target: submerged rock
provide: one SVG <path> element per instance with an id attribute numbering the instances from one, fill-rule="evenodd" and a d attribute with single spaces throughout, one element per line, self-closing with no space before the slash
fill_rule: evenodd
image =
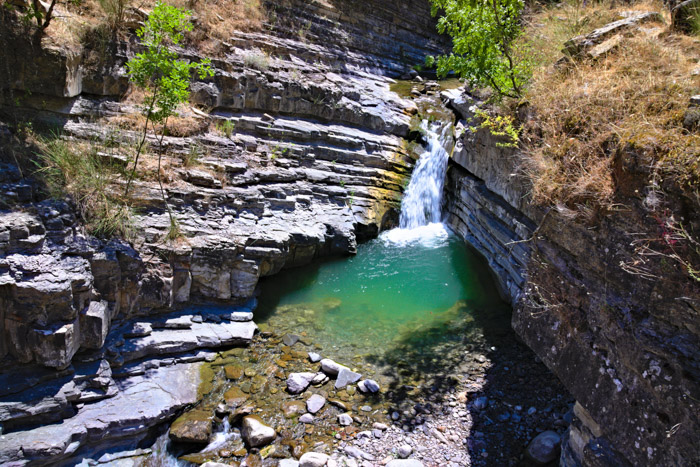
<path id="1" fill-rule="evenodd" d="M 289 346 L 291 347 L 299 341 L 299 336 L 292 334 L 285 334 L 283 337 L 282 342 L 283 340 L 284 345 Z"/>
<path id="2" fill-rule="evenodd" d="M 258 416 L 253 415 L 249 415 L 243 418 L 241 429 L 241 435 L 244 441 L 251 447 L 259 447 L 268 444 L 274 440 L 276 436 L 276 431 L 271 427 L 265 424 Z"/>

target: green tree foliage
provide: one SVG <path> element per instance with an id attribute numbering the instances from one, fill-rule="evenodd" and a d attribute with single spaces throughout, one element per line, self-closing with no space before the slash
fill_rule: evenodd
<path id="1" fill-rule="evenodd" d="M 519 19 L 524 4 L 523 0 L 431 0 L 433 16 L 441 14 L 438 23 L 438 30 L 451 36 L 453 40 L 453 52 L 436 58 L 428 57 L 427 66 L 437 65 L 438 74 L 442 76 L 453 71 L 474 85 L 491 87 L 500 96 L 518 97 L 522 92 L 523 87 L 529 76 L 529 68 L 526 60 L 518 60 L 512 49 L 515 40 L 520 32 Z"/>
<path id="2" fill-rule="evenodd" d="M 127 195 L 137 167 L 139 158 L 146 140 L 149 122 L 155 128 L 155 124 L 162 124 L 158 165 L 158 178 L 164 201 L 165 197 L 160 176 L 162 145 L 168 118 L 174 114 L 178 105 L 188 100 L 190 93 L 189 89 L 191 76 L 195 75 L 202 79 L 213 76 L 210 59 L 206 59 L 199 63 L 193 63 L 178 58 L 178 54 L 170 47 L 179 45 L 184 38 L 184 33 L 192 30 L 193 26 L 189 20 L 190 12 L 158 1 L 142 28 L 136 32 L 145 50 L 135 56 L 127 62 L 128 76 L 136 86 L 147 91 L 142 105 L 146 120 L 135 158 L 133 168 L 125 189 Z M 176 229 L 176 223 L 166 202 L 171 222 L 171 235 Z"/>

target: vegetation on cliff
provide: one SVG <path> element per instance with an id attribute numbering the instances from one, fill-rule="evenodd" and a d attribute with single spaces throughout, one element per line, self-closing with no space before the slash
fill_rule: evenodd
<path id="1" fill-rule="evenodd" d="M 697 104 L 690 100 L 700 87 L 700 39 L 669 28 L 671 16 L 664 6 L 654 1 L 621 5 L 611 1 L 584 3 L 573 1 L 554 6 L 530 4 L 524 10 L 518 1 L 475 2 L 464 0 L 433 0 L 434 12 L 441 12 L 439 28 L 453 37 L 454 53 L 437 59 L 438 74 L 454 71 L 475 86 L 485 86 L 494 90 L 490 116 L 482 111 L 476 116 L 482 127 L 520 137 L 522 175 L 531 188 L 531 200 L 539 206 L 554 207 L 565 215 L 593 221 L 602 214 L 618 211 L 625 202 L 620 198 L 632 196 L 641 200 L 660 229 L 659 237 L 642 248 L 680 263 L 690 276 L 697 278 L 700 267 L 700 245 L 696 239 L 700 226 L 692 219 L 700 206 L 700 139 Z M 597 29 L 629 17 L 631 22 L 609 30 Z M 500 118 L 513 125 L 492 125 Z M 669 201 L 680 196 L 683 201 Z"/>

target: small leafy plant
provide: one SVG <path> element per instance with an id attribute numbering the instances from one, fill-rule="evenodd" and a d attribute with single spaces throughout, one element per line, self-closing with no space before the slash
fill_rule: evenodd
<path id="1" fill-rule="evenodd" d="M 235 122 L 229 120 L 225 120 L 216 124 L 216 129 L 222 134 L 228 138 L 230 138 L 235 128 Z"/>
<path id="2" fill-rule="evenodd" d="M 475 118 L 479 122 L 474 126 L 469 127 L 472 131 L 476 131 L 481 128 L 488 129 L 491 134 L 498 137 L 503 137 L 506 141 L 497 142 L 495 146 L 502 147 L 518 147 L 520 131 L 514 124 L 514 117 L 510 115 L 499 115 L 493 116 L 478 107 L 475 111 Z"/>
<path id="3" fill-rule="evenodd" d="M 155 128 L 155 124 L 162 124 L 162 129 L 159 141 L 158 178 L 161 194 L 170 218 L 170 231 L 167 238 L 177 237 L 178 227 L 167 202 L 162 184 L 161 173 L 162 143 L 165 135 L 168 118 L 174 115 L 178 105 L 188 100 L 190 94 L 189 87 L 192 72 L 202 79 L 213 76 L 210 60 L 206 59 L 199 63 L 192 63 L 178 58 L 178 54 L 169 47 L 180 45 L 184 37 L 184 33 L 192 30 L 193 26 L 189 20 L 190 12 L 158 1 L 144 26 L 137 31 L 141 44 L 146 49 L 127 62 L 128 76 L 136 86 L 146 91 L 143 103 L 143 109 L 146 119 L 135 157 L 133 167 L 125 188 L 126 197 L 135 174 L 139 158 L 146 140 L 149 122 Z"/>

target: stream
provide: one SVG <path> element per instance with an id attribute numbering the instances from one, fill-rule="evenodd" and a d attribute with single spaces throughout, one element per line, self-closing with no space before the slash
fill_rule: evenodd
<path id="1" fill-rule="evenodd" d="M 501 299 L 485 260 L 441 223 L 441 202 L 451 127 L 423 122 L 422 130 L 427 147 L 417 163 L 402 204 L 400 227 L 383 233 L 379 237 L 359 246 L 356 256 L 325 261 L 285 271 L 261 281 L 255 319 L 261 330 L 249 348 L 230 349 L 202 368 L 201 404 L 183 416 L 185 420 L 202 420 L 222 411 L 221 401 L 234 410 L 229 417 L 216 418 L 209 444 L 196 450 L 175 446 L 163 434 L 145 466 L 194 465 L 209 461 L 224 461 L 230 464 L 275 466 L 281 458 L 297 457 L 311 449 L 330 454 L 353 444 L 376 461 L 403 441 L 411 439 L 425 465 L 477 465 L 491 454 L 502 457 L 512 455 L 502 444 L 514 444 L 513 452 L 521 453 L 521 444 L 532 432 L 514 425 L 508 439 L 493 420 L 524 419 L 520 404 L 530 403 L 529 417 L 555 397 L 545 391 L 538 400 L 519 394 L 524 377 L 539 378 L 547 372 L 531 366 L 515 341 L 509 326 L 510 308 Z M 311 386 L 301 395 L 290 395 L 284 390 L 286 377 L 293 372 L 318 371 L 318 364 L 309 362 L 309 351 L 330 358 L 377 382 L 382 389 L 376 394 L 363 394 L 353 385 L 338 389 L 326 383 Z M 254 413 L 278 432 L 274 443 L 259 450 L 245 446 L 235 420 L 240 416 Z M 329 401 L 311 422 L 302 423 L 299 418 L 307 412 L 304 400 L 314 393 Z M 391 428 L 363 439 L 359 434 L 388 423 Z M 495 405 L 482 395 L 488 387 L 503 401 Z M 339 415 L 351 413 L 355 422 L 350 426 L 339 426 Z M 468 400 L 480 407 L 473 415 L 465 409 Z M 503 378 L 489 381 L 488 371 L 503 372 Z M 483 421 L 483 432 L 472 433 L 474 422 Z"/>

